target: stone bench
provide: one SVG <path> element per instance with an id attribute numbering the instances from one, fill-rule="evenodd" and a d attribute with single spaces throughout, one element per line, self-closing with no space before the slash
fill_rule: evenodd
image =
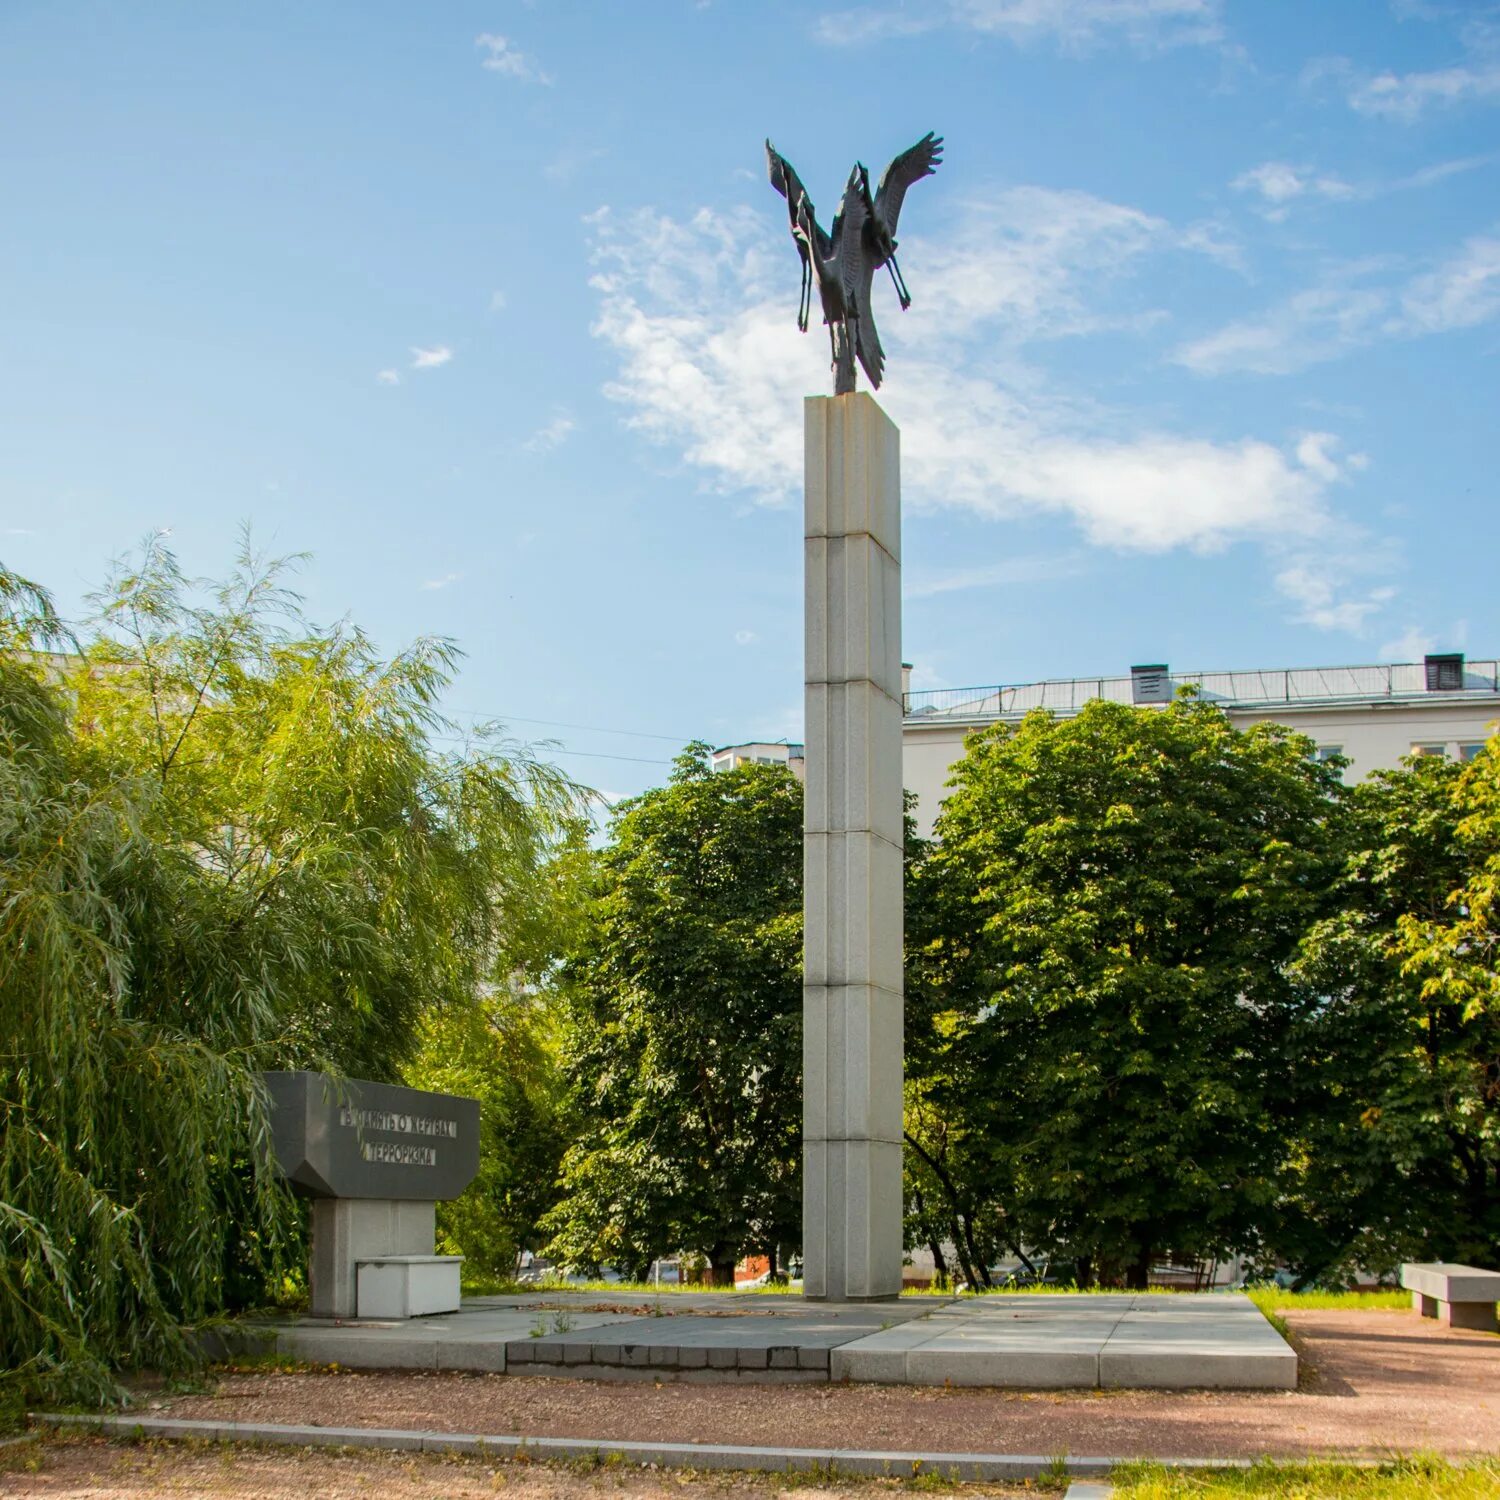
<path id="1" fill-rule="evenodd" d="M 1400 1273 L 1400 1285 L 1413 1292 L 1413 1306 L 1425 1317 L 1440 1318 L 1448 1327 L 1489 1332 L 1497 1332 L 1496 1304 L 1500 1301 L 1500 1273 L 1458 1264 L 1438 1263 L 1403 1263 Z"/>
<path id="2" fill-rule="evenodd" d="M 414 1254 L 360 1258 L 356 1261 L 357 1315 L 360 1319 L 403 1319 L 458 1311 L 460 1306 L 460 1268 L 464 1257 Z"/>

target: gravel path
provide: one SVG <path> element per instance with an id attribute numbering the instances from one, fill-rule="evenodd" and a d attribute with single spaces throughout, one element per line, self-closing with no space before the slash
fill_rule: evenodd
<path id="1" fill-rule="evenodd" d="M 1233 1457 L 1433 1451 L 1452 1458 L 1500 1452 L 1500 1336 L 1448 1331 L 1407 1311 L 1297 1312 L 1289 1318 L 1310 1372 L 1299 1391 L 1283 1393 L 1064 1392 L 1040 1393 L 911 1387 L 627 1384 L 459 1374 L 264 1373 L 225 1375 L 214 1394 L 151 1399 L 164 1413 L 201 1418 L 414 1428 L 464 1432 L 828 1447 L 1122 1456 Z"/>

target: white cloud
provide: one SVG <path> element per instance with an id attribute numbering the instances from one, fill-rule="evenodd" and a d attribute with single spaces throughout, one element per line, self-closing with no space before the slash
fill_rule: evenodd
<path id="1" fill-rule="evenodd" d="M 29 528 L 11 527 L 4 528 L 4 535 L 17 537 L 24 536 L 31 536 L 36 534 L 35 530 Z"/>
<path id="2" fill-rule="evenodd" d="M 440 367 L 450 362 L 454 356 L 451 348 L 444 346 L 428 348 L 414 346 L 409 350 L 412 356 L 411 367 L 420 370 Z"/>
<path id="3" fill-rule="evenodd" d="M 502 290 L 494 290 L 491 294 L 488 305 L 488 310 L 493 313 L 503 311 L 507 305 L 507 296 Z"/>
<path id="4" fill-rule="evenodd" d="M 1436 650 L 1437 636 L 1412 624 L 1399 635 L 1381 644 L 1378 650 L 1379 660 L 1387 662 L 1418 662 L 1428 653 Z"/>
<path id="5" fill-rule="evenodd" d="M 1305 433 L 1296 445 L 1296 458 L 1306 469 L 1328 483 L 1334 483 L 1346 477 L 1347 469 L 1362 470 L 1368 466 L 1368 456 L 1362 453 L 1349 454 L 1340 460 L 1335 454 L 1340 440 L 1333 434 L 1320 431 Z"/>
<path id="6" fill-rule="evenodd" d="M 387 385 L 396 385 L 400 383 L 400 374 L 395 368 L 386 368 L 377 372 L 376 378 L 379 383 Z"/>
<path id="7" fill-rule="evenodd" d="M 830 44 L 858 44 L 907 36 L 947 25 L 1024 44 L 1045 39 L 1075 50 L 1115 36 L 1141 48 L 1218 42 L 1222 37 L 1219 0 L 948 0 L 905 9 L 864 6 L 823 15 L 814 28 L 818 39 Z"/>
<path id="8" fill-rule="evenodd" d="M 1384 267 L 1358 264 L 1341 271 L 1342 279 L 1299 292 L 1256 317 L 1236 321 L 1176 348 L 1171 358 L 1199 374 L 1212 375 L 1234 372 L 1288 374 L 1386 339 L 1419 337 L 1479 325 L 1500 315 L 1500 232 L 1471 238 L 1434 268 L 1399 282 L 1360 286 L 1358 280 Z"/>
<path id="9" fill-rule="evenodd" d="M 757 633 L 749 629 L 741 629 L 734 632 L 733 639 L 736 645 L 745 646 L 755 643 L 758 639 Z"/>
<path id="10" fill-rule="evenodd" d="M 907 574 L 903 576 L 903 597 L 908 600 L 918 600 L 970 589 L 1028 585 L 1044 581 L 1049 582 L 1078 576 L 1087 570 L 1080 556 L 1016 556 L 994 564 L 959 569 L 939 574 L 927 573 Z"/>
<path id="11" fill-rule="evenodd" d="M 421 588 L 425 590 L 442 590 L 457 581 L 463 576 L 459 573 L 452 572 L 433 579 L 422 581 Z"/>
<path id="12" fill-rule="evenodd" d="M 1052 391 L 1022 354 L 1028 343 L 1132 322 L 1095 309 L 1111 278 L 1144 253 L 1180 251 L 1183 239 L 1159 219 L 1084 195 L 1025 188 L 969 204 L 955 231 L 936 244 L 907 239 L 902 258 L 917 301 L 903 316 L 888 297 L 881 305 L 882 335 L 894 354 L 881 400 L 903 431 L 904 489 L 915 507 L 955 507 L 992 518 L 1030 511 L 1063 514 L 1094 544 L 1153 551 L 1182 547 L 1210 551 L 1241 538 L 1311 537 L 1327 527 L 1328 448 L 1318 448 L 1314 467 L 1273 443 L 1251 436 L 1225 441 L 1144 428 L 1133 414 L 1099 408 Z M 606 392 L 626 407 L 629 424 L 677 451 L 717 489 L 752 492 L 764 503 L 785 503 L 801 484 L 800 404 L 806 391 L 826 389 L 828 349 L 822 329 L 800 339 L 793 325 L 794 271 L 763 217 L 741 208 L 727 213 L 700 212 L 686 224 L 645 212 L 618 223 L 606 210 L 595 216 L 600 310 L 593 332 L 616 350 L 620 371 Z"/>
<path id="13" fill-rule="evenodd" d="M 1336 202 L 1359 196 L 1358 189 L 1336 177 L 1318 173 L 1311 167 L 1271 161 L 1248 170 L 1235 179 L 1230 186 L 1239 191 L 1257 193 L 1262 201 L 1265 218 L 1279 222 L 1287 216 L 1289 203 L 1309 195 Z"/>
<path id="14" fill-rule="evenodd" d="M 504 35 L 484 33 L 475 38 L 475 45 L 488 54 L 482 58 L 482 66 L 486 69 L 523 82 L 550 85 L 554 82 L 553 76 L 543 69 L 534 57 L 516 48 Z"/>
<path id="15" fill-rule="evenodd" d="M 1500 236 L 1490 235 L 1469 239 L 1458 252 L 1430 273 L 1418 277 L 1407 286 L 1401 300 L 1401 320 L 1406 332 L 1430 333 L 1475 326 L 1500 314 Z"/>
<path id="16" fill-rule="evenodd" d="M 1429 106 L 1451 105 L 1467 100 L 1485 101 L 1500 98 L 1500 61 L 1456 66 L 1443 69 L 1402 74 L 1387 71 L 1356 83 L 1348 93 L 1348 102 L 1357 112 L 1407 123 L 1415 122 Z"/>
<path id="17" fill-rule="evenodd" d="M 1295 606 L 1293 621 L 1323 630 L 1359 634 L 1371 617 L 1385 610 L 1397 592 L 1390 586 L 1375 587 L 1358 596 L 1343 595 L 1350 567 L 1338 559 L 1330 560 L 1320 556 L 1306 556 L 1293 561 L 1279 571 L 1275 578 L 1276 589 Z"/>
<path id="18" fill-rule="evenodd" d="M 550 421 L 530 436 L 523 445 L 526 451 L 535 452 L 551 452 L 563 444 L 576 427 L 576 420 L 569 412 L 558 412 Z"/>

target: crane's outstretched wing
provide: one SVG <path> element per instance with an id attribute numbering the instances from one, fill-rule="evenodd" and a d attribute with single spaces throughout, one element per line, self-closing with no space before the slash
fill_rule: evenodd
<path id="1" fill-rule="evenodd" d="M 787 201 L 790 228 L 795 231 L 800 203 L 805 199 L 808 210 L 808 217 L 813 227 L 820 249 L 825 255 L 831 251 L 829 236 L 823 232 L 817 221 L 814 206 L 794 168 L 774 147 L 768 138 L 765 143 L 769 178 L 772 185 Z M 804 249 L 799 241 L 799 251 Z"/>
<path id="2" fill-rule="evenodd" d="M 922 140 L 896 157 L 882 174 L 874 201 L 874 212 L 889 237 L 894 237 L 906 190 L 918 180 L 934 173 L 942 158 L 943 138 L 930 131 Z"/>

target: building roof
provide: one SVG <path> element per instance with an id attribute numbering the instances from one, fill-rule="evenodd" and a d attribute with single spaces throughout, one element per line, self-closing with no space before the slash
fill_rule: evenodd
<path id="1" fill-rule="evenodd" d="M 1140 669 L 1164 674 L 1171 690 L 1186 685 L 1197 686 L 1200 698 L 1228 709 L 1276 711 L 1405 703 L 1436 703 L 1500 698 L 1500 661 L 1457 659 L 1459 686 L 1440 690 L 1429 687 L 1430 662 L 1238 671 L 1169 672 L 1166 668 Z M 907 724 L 982 721 L 1018 717 L 1038 707 L 1063 714 L 1078 712 L 1089 701 L 1100 699 L 1127 704 L 1145 701 L 1137 693 L 1135 675 L 1129 674 L 980 687 L 915 691 L 904 695 Z"/>

